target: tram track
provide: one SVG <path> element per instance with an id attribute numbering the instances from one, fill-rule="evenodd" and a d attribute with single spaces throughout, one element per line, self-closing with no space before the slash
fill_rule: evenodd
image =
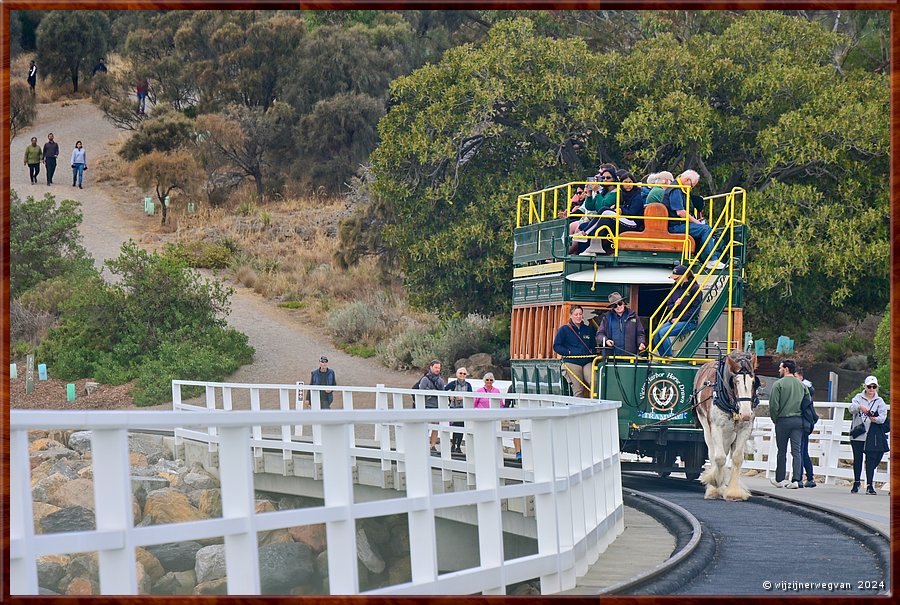
<path id="1" fill-rule="evenodd" d="M 623 476 L 623 495 L 638 493 L 639 505 L 671 511 L 667 513 L 644 510 L 663 524 L 677 538 L 674 555 L 655 568 L 625 583 L 608 587 L 604 594 L 637 595 L 792 595 L 865 595 L 884 594 L 889 591 L 890 545 L 888 536 L 847 515 L 766 494 L 755 493 L 750 500 L 740 503 L 703 499 L 704 489 L 699 483 L 626 472 Z M 679 508 L 697 520 L 700 530 L 690 550 L 682 546 L 685 522 L 674 520 Z"/>

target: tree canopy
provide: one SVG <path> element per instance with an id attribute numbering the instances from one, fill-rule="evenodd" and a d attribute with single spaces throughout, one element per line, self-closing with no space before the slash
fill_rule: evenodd
<path id="1" fill-rule="evenodd" d="M 37 47 L 41 63 L 41 68 L 46 75 L 59 82 L 70 81 L 77 93 L 80 77 L 86 71 L 91 70 L 98 59 L 106 54 L 110 28 L 108 16 L 102 11 L 59 10 L 49 12 L 41 21 L 37 29 Z"/>
<path id="2" fill-rule="evenodd" d="M 750 321 L 766 317 L 768 330 L 797 326 L 798 314 L 812 308 L 863 309 L 886 302 L 888 278 L 888 80 L 885 74 L 836 63 L 834 50 L 846 46 L 848 39 L 809 20 L 772 11 L 749 12 L 677 39 L 666 27 L 651 33 L 628 50 L 593 53 L 582 40 L 541 36 L 528 18 L 497 22 L 482 45 L 450 49 L 439 63 L 425 66 L 392 82 L 390 109 L 379 125 L 382 143 L 372 156 L 377 202 L 370 211 L 389 217 L 383 234 L 419 304 L 463 311 L 500 311 L 508 304 L 511 228 L 517 194 L 594 174 L 600 162 L 611 161 L 640 175 L 651 171 L 697 169 L 706 195 L 741 186 L 749 191 L 752 242 L 747 274 Z M 779 307 L 777 318 L 762 310 Z"/>

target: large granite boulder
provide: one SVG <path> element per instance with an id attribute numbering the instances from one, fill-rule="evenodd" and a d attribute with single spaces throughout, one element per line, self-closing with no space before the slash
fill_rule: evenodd
<path id="1" fill-rule="evenodd" d="M 59 473 L 54 473 L 40 480 L 32 486 L 32 500 L 38 502 L 43 502 L 50 503 L 56 491 L 58 490 L 69 481 L 65 476 Z"/>
<path id="2" fill-rule="evenodd" d="M 80 478 L 68 481 L 55 490 L 50 497 L 49 503 L 62 508 L 77 506 L 83 507 L 90 510 L 95 510 L 94 489 L 94 485 L 92 480 Z"/>
<path id="3" fill-rule="evenodd" d="M 293 587 L 318 580 L 315 576 L 316 563 L 314 554 L 308 546 L 294 542 L 285 542 L 262 546 L 259 550 L 260 582 L 262 594 L 288 594 Z"/>
<path id="4" fill-rule="evenodd" d="M 149 577 L 152 584 L 158 581 L 166 574 L 165 570 L 157 557 L 148 550 L 142 547 L 135 548 L 135 557 L 137 562 L 141 564 Z"/>
<path id="5" fill-rule="evenodd" d="M 326 528 L 325 524 L 314 524 L 310 525 L 296 526 L 287 529 L 294 541 L 307 545 L 314 553 L 318 554 L 324 551 L 327 547 L 327 543 Z"/>
<path id="6" fill-rule="evenodd" d="M 56 506 L 42 502 L 33 502 L 32 504 L 34 528 L 35 528 L 35 533 L 39 534 L 42 533 L 41 522 L 43 518 L 52 513 L 59 511 L 61 509 Z"/>
<path id="7" fill-rule="evenodd" d="M 224 545 L 212 545 L 201 548 L 196 554 L 196 560 L 194 568 L 198 584 L 213 580 L 224 578 L 226 575 L 225 549 Z"/>
<path id="8" fill-rule="evenodd" d="M 171 459 L 171 454 L 163 443 L 161 439 L 151 436 L 134 433 L 129 433 L 129 444 L 128 448 L 130 452 L 136 452 L 145 455 L 149 464 L 153 465 L 162 459 Z"/>
<path id="9" fill-rule="evenodd" d="M 217 518 L 222 516 L 222 511 L 221 490 L 217 488 L 212 489 L 204 489 L 192 490 L 187 494 L 192 505 L 198 508 L 198 510 L 208 518 Z"/>
<path id="10" fill-rule="evenodd" d="M 159 580 L 154 584 L 151 590 L 152 594 L 169 595 L 191 595 L 197 583 L 194 571 L 193 569 L 182 572 L 168 572 Z"/>
<path id="11" fill-rule="evenodd" d="M 38 585 L 52 590 L 56 590 L 60 581 L 65 575 L 65 564 L 56 558 L 51 556 L 43 556 L 36 559 L 37 567 Z"/>
<path id="12" fill-rule="evenodd" d="M 77 431 L 69 435 L 68 444 L 69 448 L 83 454 L 91 449 L 91 431 Z"/>
<path id="13" fill-rule="evenodd" d="M 194 595 L 227 595 L 227 578 L 222 577 L 217 579 L 199 583 L 193 590 Z"/>
<path id="14" fill-rule="evenodd" d="M 207 471 L 198 463 L 194 463 L 188 473 L 184 475 L 182 480 L 185 486 L 191 489 L 211 489 L 220 487 L 219 479 L 217 479 Z"/>
<path id="15" fill-rule="evenodd" d="M 375 574 L 379 574 L 385 570 L 385 563 L 383 558 L 370 542 L 367 536 L 367 532 L 363 528 L 359 528 L 356 535 L 357 541 L 357 555 L 360 562 L 370 571 Z"/>
<path id="16" fill-rule="evenodd" d="M 86 531 L 96 529 L 95 520 L 95 515 L 93 511 L 80 506 L 71 506 L 48 514 L 41 519 L 40 523 L 41 531 L 45 534 L 74 531 Z"/>
<path id="17" fill-rule="evenodd" d="M 193 574 L 196 562 L 196 554 L 202 547 L 199 543 L 193 541 L 169 543 L 158 545 L 150 545 L 145 548 L 156 557 L 166 572 L 181 572 L 190 570 Z"/>
<path id="18" fill-rule="evenodd" d="M 148 494 L 145 503 L 143 513 L 151 518 L 151 524 L 161 524 L 200 520 L 206 518 L 196 507 L 192 506 L 188 498 L 184 493 L 172 488 L 165 488 L 156 490 Z"/>

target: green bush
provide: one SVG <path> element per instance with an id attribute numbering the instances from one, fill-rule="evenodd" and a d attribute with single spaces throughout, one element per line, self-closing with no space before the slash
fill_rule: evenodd
<path id="1" fill-rule="evenodd" d="M 497 363 L 505 363 L 508 359 L 508 327 L 504 328 L 504 321 L 472 314 L 463 318 L 451 318 L 432 328 L 427 328 L 416 325 L 408 327 L 389 340 L 379 351 L 378 356 L 382 363 L 388 367 L 400 370 L 425 368 L 432 359 L 440 359 L 448 368 L 458 359 L 480 352 L 489 352 Z"/>
<path id="2" fill-rule="evenodd" d="M 254 352 L 246 336 L 226 327 L 225 316 L 231 291 L 217 282 L 204 282 L 177 257 L 147 253 L 130 242 L 123 245 L 121 255 L 107 263 L 111 271 L 121 277 L 115 284 L 107 284 L 98 275 L 75 286 L 68 300 L 61 304 L 61 319 L 41 345 L 40 352 L 57 377 L 68 380 L 91 377 L 108 384 L 119 384 L 136 379 L 134 398 L 139 405 L 150 405 L 170 401 L 172 379 L 219 380 L 251 360 Z"/>
<path id="3" fill-rule="evenodd" d="M 353 356 L 364 358 L 370 358 L 375 357 L 378 353 L 377 347 L 355 344 L 349 344 L 342 349 Z"/>
<path id="4" fill-rule="evenodd" d="M 820 350 L 816 353 L 815 357 L 816 361 L 837 363 L 843 360 L 845 355 L 845 349 L 841 342 L 828 342 L 823 344 Z"/>
<path id="5" fill-rule="evenodd" d="M 228 267 L 233 257 L 231 248 L 225 242 L 210 242 L 201 240 L 188 243 L 178 242 L 166 247 L 165 254 L 184 263 L 188 266 L 196 268 L 221 269 Z"/>
<path id="6" fill-rule="evenodd" d="M 389 297 L 379 295 L 372 300 L 364 301 L 356 301 L 342 306 L 330 313 L 325 326 L 339 345 L 357 344 L 361 342 L 367 344 L 372 345 L 389 337 L 402 318 L 402 311 L 395 300 Z"/>
<path id="7" fill-rule="evenodd" d="M 413 325 L 402 330 L 392 338 L 379 350 L 378 358 L 387 367 L 398 370 L 423 369 L 435 356 L 434 336 L 427 328 Z"/>

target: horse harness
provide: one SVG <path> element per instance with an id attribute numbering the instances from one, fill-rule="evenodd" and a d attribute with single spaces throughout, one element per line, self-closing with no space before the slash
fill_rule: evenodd
<path id="1" fill-rule="evenodd" d="M 758 394 L 760 379 L 754 375 L 753 388 L 753 397 L 733 397 L 734 389 L 734 375 L 753 375 L 749 360 L 742 358 L 736 360 L 740 365 L 740 371 L 730 376 L 726 382 L 725 375 L 725 357 L 721 356 L 717 362 L 715 383 L 706 382 L 703 386 L 712 386 L 712 402 L 723 412 L 732 415 L 732 419 L 736 421 L 740 419 L 739 414 L 739 404 L 744 401 L 751 401 L 751 409 L 756 409 L 760 402 Z"/>

